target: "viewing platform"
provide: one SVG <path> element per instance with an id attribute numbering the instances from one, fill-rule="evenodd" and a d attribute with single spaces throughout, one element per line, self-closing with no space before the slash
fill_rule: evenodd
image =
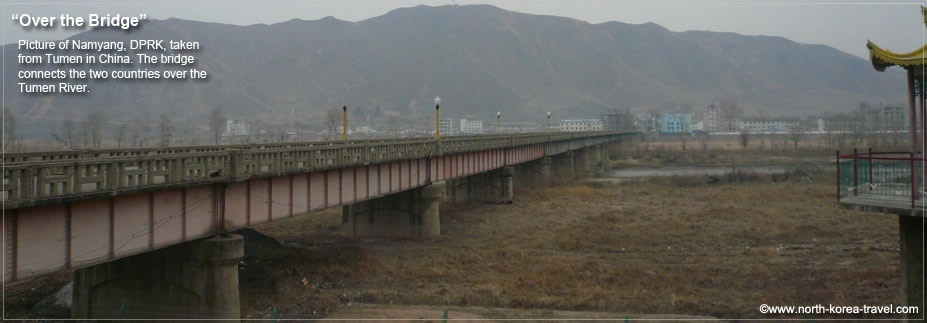
<path id="1" fill-rule="evenodd" d="M 909 152 L 875 152 L 871 151 L 841 155 L 838 151 L 837 160 L 838 183 L 837 193 L 839 205 L 848 209 L 908 216 L 924 217 L 925 199 L 924 182 L 924 160 L 922 154 L 913 154 Z"/>

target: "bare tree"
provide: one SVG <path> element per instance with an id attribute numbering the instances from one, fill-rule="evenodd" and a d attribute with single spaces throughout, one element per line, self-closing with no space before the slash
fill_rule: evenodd
<path id="1" fill-rule="evenodd" d="M 142 121 L 138 118 L 133 118 L 130 122 L 131 126 L 129 129 L 129 133 L 128 135 L 130 143 L 136 148 L 141 147 L 142 137 L 141 133 L 140 124 Z"/>
<path id="2" fill-rule="evenodd" d="M 794 149 L 798 149 L 799 142 L 801 141 L 805 131 L 800 122 L 790 127 L 789 132 L 789 138 L 793 143 Z"/>
<path id="3" fill-rule="evenodd" d="M 166 114 L 161 114 L 159 122 L 160 146 L 163 147 L 168 147 L 171 143 L 171 139 L 173 135 L 174 129 L 172 122 Z"/>
<path id="4" fill-rule="evenodd" d="M 151 133 L 151 122 L 149 113 L 145 110 L 140 117 L 134 117 L 130 122 L 127 136 L 132 146 L 136 148 L 139 148 L 147 146 Z"/>
<path id="5" fill-rule="evenodd" d="M 89 137 L 91 143 L 94 148 L 98 148 L 101 147 L 103 138 L 103 128 L 107 120 L 106 114 L 99 110 L 95 110 L 95 111 L 88 115 L 85 124 L 87 130 L 86 132 Z"/>
<path id="6" fill-rule="evenodd" d="M 697 140 L 701 143 L 702 150 L 707 150 L 708 148 L 709 135 L 705 132 L 701 132 L 696 135 Z"/>
<path id="7" fill-rule="evenodd" d="M 724 123 L 726 127 L 728 132 L 734 131 L 735 125 L 736 120 L 740 117 L 743 112 L 736 99 L 726 99 L 721 102 L 720 113 L 721 111 L 721 118 Z"/>
<path id="8" fill-rule="evenodd" d="M 746 149 L 749 143 L 750 138 L 750 134 L 749 129 L 745 128 L 741 130 L 740 135 L 740 144 L 744 150 L 745 149 Z"/>
<path id="9" fill-rule="evenodd" d="M 214 140 L 214 144 L 218 144 L 226 123 L 226 117 L 221 107 L 216 107 L 210 112 L 209 119 L 209 128 Z"/>
<path id="10" fill-rule="evenodd" d="M 3 123 L 5 140 L 5 144 L 4 151 L 17 151 L 17 118 L 11 109 L 4 108 L 3 113 Z"/>
<path id="11" fill-rule="evenodd" d="M 68 118 L 64 123 L 62 129 L 63 132 L 62 137 L 64 137 L 66 148 L 70 149 L 74 149 L 74 143 L 76 128 L 75 122 L 73 118 Z"/>
<path id="12" fill-rule="evenodd" d="M 325 119 L 327 130 L 327 140 L 334 140 L 335 138 L 340 117 L 339 114 L 339 110 L 335 108 L 330 108 L 332 109 L 327 110 Z"/>
<path id="13" fill-rule="evenodd" d="M 122 144 L 126 141 L 126 139 L 128 132 L 128 128 L 126 124 L 122 124 L 118 127 L 116 137 L 117 144 L 117 148 L 122 148 Z"/>

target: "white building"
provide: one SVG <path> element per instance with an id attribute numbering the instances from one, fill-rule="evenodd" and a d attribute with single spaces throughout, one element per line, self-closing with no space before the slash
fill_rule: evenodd
<path id="1" fill-rule="evenodd" d="M 444 135 L 449 136 L 457 135 L 457 129 L 455 126 L 455 120 L 451 118 L 442 118 L 439 122 L 440 135 Z"/>
<path id="2" fill-rule="evenodd" d="M 604 129 L 604 125 L 602 120 L 596 119 L 573 119 L 571 120 L 561 120 L 559 123 L 559 130 L 567 132 L 590 131 L 600 131 Z"/>
<path id="3" fill-rule="evenodd" d="M 249 126 L 247 122 L 242 120 L 227 120 L 226 125 L 226 129 L 224 135 L 227 136 L 245 136 L 249 135 Z"/>
<path id="4" fill-rule="evenodd" d="M 798 120 L 785 120 L 783 119 L 777 120 L 744 119 L 742 123 L 741 129 L 745 129 L 751 132 L 786 132 L 793 128 L 798 126 L 799 124 Z"/>
<path id="5" fill-rule="evenodd" d="M 722 128 L 721 112 L 719 106 L 712 102 L 706 109 L 703 114 L 703 125 L 701 130 L 708 131 L 712 132 L 726 130 Z"/>
<path id="6" fill-rule="evenodd" d="M 506 122 L 504 121 L 500 124 L 494 126 L 499 127 L 493 131 L 500 131 L 503 133 L 521 133 L 536 132 L 540 130 L 542 126 L 538 123 L 532 122 Z"/>
<path id="7" fill-rule="evenodd" d="M 459 123 L 460 125 L 459 129 L 460 133 L 471 134 L 478 134 L 483 132 L 483 120 L 475 120 L 461 119 Z"/>

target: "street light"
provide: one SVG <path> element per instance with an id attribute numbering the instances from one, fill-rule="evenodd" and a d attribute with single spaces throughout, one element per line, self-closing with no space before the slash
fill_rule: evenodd
<path id="1" fill-rule="evenodd" d="M 436 113 L 436 118 L 435 116 L 436 124 L 435 122 L 436 128 L 435 139 L 440 141 L 440 106 L 441 100 L 439 96 L 436 96 L 435 100 L 434 98 Z"/>
<path id="2" fill-rule="evenodd" d="M 549 136 L 551 133 L 551 112 L 547 112 L 547 130 Z"/>
<path id="3" fill-rule="evenodd" d="M 501 111 L 497 111 L 497 121 L 496 126 L 497 130 L 497 134 L 501 134 Z"/>
<path id="4" fill-rule="evenodd" d="M 347 118 L 347 107 L 343 105 L 343 127 L 342 140 L 345 141 L 347 140 L 348 123 Z"/>

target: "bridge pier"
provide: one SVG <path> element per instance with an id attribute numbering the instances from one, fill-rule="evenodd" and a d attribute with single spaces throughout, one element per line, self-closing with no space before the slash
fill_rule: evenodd
<path id="1" fill-rule="evenodd" d="M 513 201 L 513 193 L 514 177 L 516 173 L 515 167 L 504 167 L 496 170 L 446 181 L 446 200 L 452 202 L 458 203 L 468 201 L 483 201 L 491 203 L 496 203 L 511 204 Z"/>
<path id="2" fill-rule="evenodd" d="M 566 151 L 568 152 L 552 156 L 552 162 L 553 170 L 555 174 L 554 176 L 555 182 L 560 183 L 568 182 L 573 180 L 575 175 L 574 160 L 574 151 Z"/>
<path id="3" fill-rule="evenodd" d="M 432 237 L 440 235 L 440 221 L 439 206 L 446 185 L 444 181 L 386 196 L 343 206 L 342 218 L 344 235 L 354 237 L 378 236 L 395 237 Z"/>
<path id="4" fill-rule="evenodd" d="M 79 319 L 227 319 L 236 321 L 240 319 L 240 303 L 238 285 L 238 264 L 244 253 L 242 236 L 238 235 L 228 235 L 193 241 L 76 270 L 74 274 L 72 317 Z"/>
<path id="5" fill-rule="evenodd" d="M 899 215 L 900 244 L 902 277 L 904 280 L 904 298 L 907 306 L 918 306 L 920 313 L 916 314 L 909 314 L 905 317 L 912 320 L 924 318 L 925 301 L 924 296 L 924 273 L 923 269 L 924 261 L 923 256 L 924 248 L 924 217 L 919 215 L 915 216 Z"/>
<path id="6" fill-rule="evenodd" d="M 533 161 L 521 164 L 515 166 L 515 182 L 519 183 L 519 185 L 549 185 L 551 180 L 551 161 L 550 157 L 543 157 L 543 158 Z"/>
<path id="7" fill-rule="evenodd" d="M 552 180 L 552 157 L 546 156 L 536 162 L 537 166 L 539 179 L 542 184 L 547 185 L 551 184 Z"/>
<path id="8" fill-rule="evenodd" d="M 608 147 L 605 145 L 599 145 L 598 148 L 599 156 L 598 154 L 599 164 L 600 168 L 603 173 L 608 171 L 609 169 L 609 164 Z"/>

